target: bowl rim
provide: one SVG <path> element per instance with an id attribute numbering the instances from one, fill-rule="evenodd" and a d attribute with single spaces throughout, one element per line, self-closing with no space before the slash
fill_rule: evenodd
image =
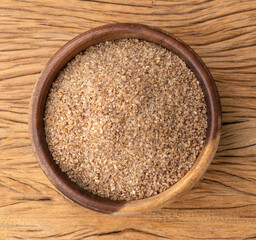
<path id="1" fill-rule="evenodd" d="M 29 120 L 29 129 L 32 146 L 36 157 L 43 171 L 48 178 L 57 189 L 69 198 L 81 205 L 88 208 L 99 212 L 117 215 L 123 215 L 140 213 L 161 208 L 165 204 L 176 200 L 182 194 L 190 189 L 200 178 L 206 170 L 214 156 L 218 146 L 220 136 L 221 124 L 221 108 L 219 96 L 215 83 L 210 72 L 200 57 L 186 44 L 175 36 L 157 28 L 141 24 L 127 23 L 116 23 L 94 28 L 81 34 L 69 41 L 55 53 L 47 63 L 35 85 L 30 103 Z M 90 46 L 108 40 L 120 39 L 123 38 L 136 38 L 156 43 L 172 51 L 187 63 L 200 82 L 204 92 L 207 105 L 208 119 L 208 125 L 207 134 L 204 146 L 192 168 L 187 172 L 185 176 L 174 185 L 167 190 L 157 195 L 145 199 L 126 202 L 122 201 L 115 201 L 98 197 L 82 189 L 72 182 L 67 177 L 60 169 L 53 160 L 49 152 L 44 133 L 43 117 L 45 102 L 52 83 L 61 69 L 76 55 Z"/>

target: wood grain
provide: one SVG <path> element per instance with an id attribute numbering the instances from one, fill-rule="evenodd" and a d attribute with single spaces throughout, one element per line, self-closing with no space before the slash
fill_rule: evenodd
<path id="1" fill-rule="evenodd" d="M 165 0 L 141 1 L 102 0 L 90 1 L 70 1 L 1 0 L 0 7 L 0 161 L 0 239 L 210 239 L 256 239 L 256 101 L 256 83 L 255 79 L 256 69 L 255 59 L 256 45 L 256 1 L 220 0 L 203 0 L 169 1 Z M 61 195 L 45 177 L 33 156 L 28 133 L 28 106 L 33 87 L 42 69 L 51 56 L 67 41 L 83 31 L 108 23 L 131 22 L 152 25 L 172 33 L 191 45 L 206 63 L 214 77 L 221 97 L 224 124 L 218 153 L 209 169 L 200 182 L 177 202 L 159 211 L 138 216 L 116 217 L 99 214 L 82 208 Z"/>

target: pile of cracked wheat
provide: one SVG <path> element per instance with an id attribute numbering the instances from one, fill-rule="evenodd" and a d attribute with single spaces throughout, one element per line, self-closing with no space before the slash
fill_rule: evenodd
<path id="1" fill-rule="evenodd" d="M 194 74 L 179 57 L 159 45 L 135 39 L 125 39 L 102 43 L 94 46 L 79 54 L 65 66 L 53 83 L 49 93 L 46 105 L 44 118 L 46 139 L 53 158 L 70 179 L 83 188 L 99 196 L 116 200 L 134 200 L 146 198 L 165 191 L 178 181 L 190 170 L 202 149 L 206 135 L 207 123 L 206 105 L 203 92 Z"/>

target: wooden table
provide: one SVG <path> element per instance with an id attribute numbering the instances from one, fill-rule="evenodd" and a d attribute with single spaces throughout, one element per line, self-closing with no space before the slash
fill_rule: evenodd
<path id="1" fill-rule="evenodd" d="M 220 0 L 193 0 L 179 1 L 155 0 L 145 1 L 97 0 L 93 1 L 63 0 L 54 1 L 46 0 L 1 0 L 0 5 L 0 173 L 0 239 L 150 239 L 256 239 L 256 74 L 256 1 Z M 51 56 L 65 43 L 80 33 L 97 26 L 116 22 L 128 22 L 141 23 L 159 27 L 181 38 L 196 50 L 209 67 L 217 84 L 221 98 L 223 114 L 223 129 L 219 149 L 211 166 L 200 182 L 177 202 L 167 206 L 162 210 L 137 216 L 117 217 L 100 214 L 83 208 L 69 200 L 57 191 L 42 172 L 32 152 L 28 131 L 28 106 L 33 87 L 42 69 Z"/>

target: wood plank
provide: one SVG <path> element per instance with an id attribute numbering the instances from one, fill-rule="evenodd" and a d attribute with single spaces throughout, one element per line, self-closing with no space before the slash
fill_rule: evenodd
<path id="1" fill-rule="evenodd" d="M 241 0 L 193 0 L 179 1 L 157 0 L 126 1 L 118 0 L 71 0 L 67 1 L 33 0 L 1 0 L 0 5 L 0 212 L 0 239 L 256 239 L 256 89 L 255 75 L 256 71 L 255 57 L 256 47 L 256 0 Z M 223 126 L 220 144 L 216 157 L 202 180 L 176 203 L 170 204 L 161 210 L 137 216 L 115 217 L 101 214 L 82 208 L 59 193 L 44 175 L 33 156 L 28 133 L 28 105 L 34 84 L 47 61 L 66 42 L 86 30 L 105 24 L 117 22 L 128 22 L 141 23 L 159 27 L 179 37 L 190 45 L 205 61 L 212 73 L 220 93 L 223 113 Z"/>

